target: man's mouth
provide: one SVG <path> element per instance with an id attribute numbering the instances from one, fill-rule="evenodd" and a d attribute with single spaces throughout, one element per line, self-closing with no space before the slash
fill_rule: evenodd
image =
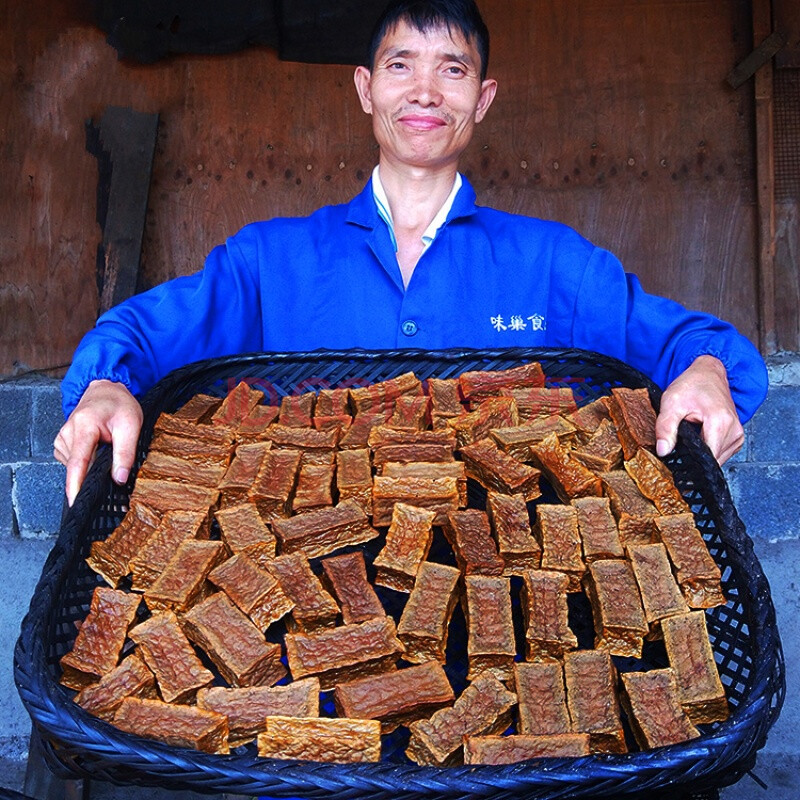
<path id="1" fill-rule="evenodd" d="M 420 131 L 428 131 L 437 129 L 446 125 L 446 121 L 438 116 L 414 114 L 407 114 L 399 117 L 399 122 L 409 128 Z"/>

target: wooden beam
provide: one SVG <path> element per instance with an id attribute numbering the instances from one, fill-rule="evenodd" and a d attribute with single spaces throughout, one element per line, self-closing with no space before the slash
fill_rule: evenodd
<path id="1" fill-rule="evenodd" d="M 775 287 L 775 222 L 774 167 L 773 92 L 773 64 L 769 59 L 755 73 L 756 166 L 759 245 L 758 266 L 759 284 L 758 288 L 759 304 L 759 342 L 762 353 L 768 355 L 778 351 L 776 328 Z M 761 41 L 767 38 L 772 28 L 771 0 L 753 0 L 753 29 L 754 41 Z"/>
<path id="2" fill-rule="evenodd" d="M 777 53 L 783 48 L 787 41 L 785 35 L 777 30 L 768 36 L 742 61 L 728 74 L 726 80 L 732 88 L 738 88 L 757 72 L 760 68 L 768 64 Z"/>
<path id="3" fill-rule="evenodd" d="M 104 111 L 99 126 L 87 125 L 87 149 L 97 157 L 99 162 L 98 207 L 98 220 L 103 230 L 103 239 L 98 256 L 98 289 L 100 297 L 98 315 L 133 295 L 136 290 L 159 114 L 140 113 L 129 108 L 110 106 Z"/>

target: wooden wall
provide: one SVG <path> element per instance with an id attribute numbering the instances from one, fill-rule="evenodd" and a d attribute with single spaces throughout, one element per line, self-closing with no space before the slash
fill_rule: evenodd
<path id="1" fill-rule="evenodd" d="M 0 7 L 0 148 L 0 373 L 9 372 L 15 362 L 38 368 L 67 363 L 83 332 L 93 324 L 97 307 L 95 260 L 101 234 L 96 219 L 97 161 L 85 150 L 85 120 L 98 119 L 108 104 L 161 114 L 143 251 L 142 287 L 199 269 L 209 248 L 252 219 L 307 213 L 321 204 L 345 201 L 361 188 L 377 158 L 368 121 L 360 111 L 351 82 L 352 67 L 283 63 L 265 48 L 217 57 L 178 57 L 147 66 L 120 62 L 100 31 L 78 18 L 67 0 L 9 0 Z M 565 221 L 598 243 L 613 249 L 649 289 L 730 319 L 755 342 L 758 330 L 757 224 L 755 199 L 752 82 L 735 91 L 724 85 L 725 76 L 752 48 L 750 3 L 735 0 L 481 0 L 492 35 L 491 73 L 501 82 L 498 97 L 463 163 L 484 204 Z"/>

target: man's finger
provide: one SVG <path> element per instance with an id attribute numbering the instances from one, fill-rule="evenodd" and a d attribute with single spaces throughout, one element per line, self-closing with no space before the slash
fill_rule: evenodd
<path id="1" fill-rule="evenodd" d="M 139 428 L 138 424 L 125 422 L 116 426 L 112 430 L 112 479 L 119 484 L 123 484 L 127 481 L 135 459 Z"/>
<path id="2" fill-rule="evenodd" d="M 667 408 L 666 411 L 662 404 L 662 409 L 656 420 L 655 432 L 656 434 L 656 452 L 658 456 L 664 457 L 674 450 L 677 439 L 678 427 L 683 415 Z"/>
<path id="3" fill-rule="evenodd" d="M 66 492 L 68 504 L 72 506 L 94 456 L 99 436 L 99 432 L 93 436 L 89 435 L 75 438 L 67 463 Z"/>

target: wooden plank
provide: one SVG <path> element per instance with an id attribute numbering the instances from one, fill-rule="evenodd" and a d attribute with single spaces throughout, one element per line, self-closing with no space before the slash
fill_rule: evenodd
<path id="1" fill-rule="evenodd" d="M 774 31 L 769 35 L 742 61 L 727 75 L 726 82 L 733 88 L 739 88 L 762 67 L 769 63 L 778 52 L 783 48 L 787 41 L 786 37 L 781 31 Z"/>
<path id="2" fill-rule="evenodd" d="M 104 112 L 98 126 L 90 126 L 87 136 L 89 140 L 88 148 L 97 156 L 100 163 L 98 201 L 98 219 L 103 229 L 103 239 L 101 248 L 98 281 L 100 293 L 98 316 L 136 292 L 158 122 L 158 114 L 141 113 L 129 108 L 110 106 Z"/>

